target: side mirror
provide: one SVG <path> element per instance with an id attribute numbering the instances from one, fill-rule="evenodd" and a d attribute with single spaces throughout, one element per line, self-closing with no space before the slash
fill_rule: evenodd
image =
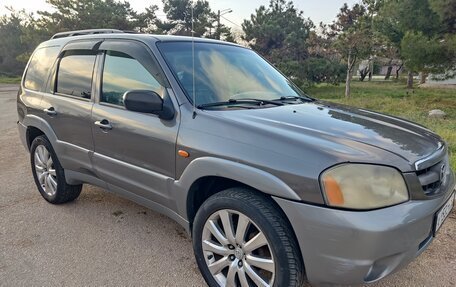
<path id="1" fill-rule="evenodd" d="M 166 104 L 164 104 L 164 100 L 156 92 L 148 90 L 135 90 L 131 91 L 127 91 L 123 96 L 124 105 L 127 110 L 144 113 L 149 113 L 158 115 L 161 119 L 169 120 L 174 117 L 174 111 L 171 103 L 171 108 Z"/>

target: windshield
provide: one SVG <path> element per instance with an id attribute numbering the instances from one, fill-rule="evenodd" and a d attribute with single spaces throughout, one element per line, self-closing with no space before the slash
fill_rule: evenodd
<path id="1" fill-rule="evenodd" d="M 195 42 L 194 46 L 195 60 L 195 97 L 197 106 L 233 100 L 253 99 L 270 100 L 275 100 L 285 97 L 303 97 L 302 93 L 288 80 L 273 67 L 257 54 L 249 49 L 227 45 L 211 43 L 201 43 Z M 192 53 L 192 42 L 165 42 L 158 45 L 161 52 L 175 76 L 191 101 L 193 94 L 193 83 L 192 74 L 193 70 Z"/>

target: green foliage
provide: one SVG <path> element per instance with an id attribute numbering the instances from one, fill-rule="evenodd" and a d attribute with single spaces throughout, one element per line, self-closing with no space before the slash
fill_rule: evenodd
<path id="1" fill-rule="evenodd" d="M 273 62 L 277 62 L 286 59 L 297 61 L 303 61 L 307 56 L 306 42 L 313 24 L 310 20 L 303 17 L 303 12 L 296 9 L 292 2 L 285 2 L 285 0 L 271 0 L 268 8 L 262 5 L 257 9 L 255 14 L 252 14 L 250 20 L 244 20 L 242 26 L 244 33 L 243 40 L 248 41 L 251 48 L 263 55 Z"/>
<path id="2" fill-rule="evenodd" d="M 346 66 L 338 60 L 333 60 L 326 58 L 321 57 L 319 58 L 315 57 L 311 57 L 304 62 L 303 71 L 306 81 L 312 83 L 324 83 L 337 84 L 344 80 L 346 76 Z"/>
<path id="3" fill-rule="evenodd" d="M 438 14 L 443 25 L 444 30 L 449 33 L 456 33 L 456 0 L 429 0 L 430 7 L 434 12 Z"/>
<path id="4" fill-rule="evenodd" d="M 314 83 L 319 83 L 324 82 L 336 84 L 345 76 L 345 72 L 339 57 L 334 55 L 334 51 L 331 48 L 331 43 L 325 38 L 312 31 L 314 26 L 311 20 L 304 18 L 302 11 L 298 11 L 292 2 L 287 2 L 284 0 L 271 0 L 268 7 L 262 6 L 257 9 L 255 14 L 252 14 L 250 20 L 244 20 L 242 25 L 244 33 L 243 39 L 249 42 L 250 47 L 254 50 L 260 53 L 273 63 L 299 86 L 308 86 Z"/>
<path id="5" fill-rule="evenodd" d="M 351 57 L 355 62 L 357 58 L 368 57 L 372 49 L 372 32 L 369 28 L 369 22 L 367 22 L 367 11 L 365 7 L 360 4 L 355 4 L 351 8 L 346 4 L 344 4 L 332 25 L 329 26 L 330 28 L 329 32 L 327 32 L 328 36 L 334 38 L 334 44 L 336 48 L 347 60 Z"/>
<path id="6" fill-rule="evenodd" d="M 373 25 L 373 29 L 378 32 L 393 46 L 399 49 L 401 41 L 404 35 L 403 31 L 399 24 L 400 18 L 397 9 L 397 3 L 394 1 L 386 1 L 386 3 L 379 8 L 378 15 L 374 18 Z"/>
<path id="7" fill-rule="evenodd" d="M 111 28 L 123 30 L 133 30 L 137 28 L 144 28 L 142 23 L 140 23 L 138 15 L 130 6 L 129 2 L 121 2 L 113 0 L 46 0 L 52 7 L 54 11 L 41 11 L 37 13 L 41 16 L 39 25 L 52 33 L 70 30 L 95 29 L 98 28 Z"/>
<path id="8" fill-rule="evenodd" d="M 389 0 L 383 5 L 379 12 L 379 24 L 388 26 L 386 28 L 396 33 L 394 42 L 399 43 L 406 31 L 419 31 L 427 36 L 431 36 L 441 30 L 441 24 L 438 16 L 430 7 L 429 0 L 403 0 L 399 1 L 395 0 Z"/>
<path id="9" fill-rule="evenodd" d="M 391 46 L 396 48 L 407 69 L 411 72 L 428 72 L 441 73 L 453 70 L 456 68 L 455 48 L 453 42 L 456 20 L 456 0 L 384 0 L 374 21 L 374 29 L 380 33 L 387 39 Z"/>
<path id="10" fill-rule="evenodd" d="M 21 77 L 17 76 L 12 76 L 14 77 L 8 76 L 4 76 L 0 75 L 0 83 L 3 84 L 19 84 L 21 80 Z"/>
<path id="11" fill-rule="evenodd" d="M 197 0 L 193 5 L 193 1 L 189 0 L 163 0 L 164 9 L 163 9 L 167 16 L 167 20 L 159 23 L 158 26 L 162 31 L 169 34 L 191 36 L 192 34 L 192 4 L 193 6 L 193 26 L 194 36 L 198 37 L 221 38 L 221 39 L 234 40 L 230 28 L 222 24 L 218 25 L 213 25 L 217 22 L 218 18 L 217 14 L 211 10 L 208 1 L 204 0 Z"/>
<path id="12" fill-rule="evenodd" d="M 426 36 L 421 32 L 406 32 L 406 33 L 401 42 L 401 54 L 405 60 L 405 66 L 414 71 L 437 72 L 444 70 L 446 66 L 451 59 L 446 59 L 447 52 L 446 45 L 442 45 L 437 37 L 430 38 Z"/>
<path id="13" fill-rule="evenodd" d="M 158 18 L 157 17 L 156 13 L 158 9 L 158 6 L 154 5 L 150 5 L 152 6 L 146 7 L 145 12 L 137 14 L 137 23 L 139 23 L 136 28 L 138 32 L 145 33 L 162 33 L 162 31 L 159 26 L 160 22 Z"/>
<path id="14" fill-rule="evenodd" d="M 32 20 L 31 15 L 27 14 L 23 11 L 16 11 L 10 10 L 11 12 L 10 16 L 0 16 L 0 75 L 17 75 L 21 74 L 28 59 L 28 55 L 34 50 L 35 43 L 28 43 L 25 41 L 29 36 L 34 27 L 30 24 Z"/>
<path id="15" fill-rule="evenodd" d="M 163 27 L 166 32 L 171 34 L 191 36 L 192 32 L 192 16 L 191 12 L 192 8 L 192 1 L 188 0 L 163 0 L 164 9 L 163 9 L 166 14 L 168 21 L 165 22 Z M 195 36 L 200 37 L 206 34 L 211 26 L 212 21 L 215 17 L 215 15 L 211 10 L 207 1 L 201 0 L 197 0 L 193 7 L 194 30 Z"/>
<path id="16" fill-rule="evenodd" d="M 345 3 L 340 10 L 335 21 L 324 31 L 327 37 L 333 40 L 333 45 L 334 47 L 346 62 L 347 69 L 346 67 L 345 97 L 350 97 L 350 90 L 352 74 L 357 61 L 368 57 L 373 53 L 374 41 L 371 27 L 372 19 L 371 21 L 372 14 L 367 13 L 369 11 L 363 4 L 354 4 L 351 8 Z"/>

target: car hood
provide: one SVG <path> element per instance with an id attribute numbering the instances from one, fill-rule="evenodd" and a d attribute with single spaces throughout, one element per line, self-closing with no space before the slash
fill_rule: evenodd
<path id="1" fill-rule="evenodd" d="M 371 111 L 320 101 L 293 105 L 287 105 L 271 108 L 219 112 L 218 115 L 236 122 L 244 126 L 251 126 L 262 129 L 268 129 L 277 136 L 284 133 L 289 134 L 305 134 L 309 136 L 335 140 L 343 138 L 347 145 L 360 143 L 384 150 L 394 154 L 406 160 L 410 165 L 436 151 L 443 143 L 440 137 L 424 127 L 406 120 Z"/>

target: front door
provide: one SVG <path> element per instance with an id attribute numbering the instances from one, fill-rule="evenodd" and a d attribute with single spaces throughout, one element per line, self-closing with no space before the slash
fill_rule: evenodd
<path id="1" fill-rule="evenodd" d="M 176 116 L 173 120 L 163 120 L 152 114 L 147 114 L 129 111 L 124 108 L 123 97 L 125 92 L 135 90 L 152 90 L 162 96 L 166 95 L 168 85 L 150 51 L 144 45 L 134 41 L 107 40 L 101 45 L 100 50 L 104 50 L 104 62 L 100 67 L 101 73 L 100 86 L 98 94 L 98 99 L 94 105 L 92 113 L 92 125 L 95 152 L 93 159 L 94 168 L 98 176 L 109 184 L 113 188 L 119 188 L 168 207 L 171 201 L 167 191 L 168 181 L 175 177 L 175 146 L 178 129 L 178 121 Z"/>

